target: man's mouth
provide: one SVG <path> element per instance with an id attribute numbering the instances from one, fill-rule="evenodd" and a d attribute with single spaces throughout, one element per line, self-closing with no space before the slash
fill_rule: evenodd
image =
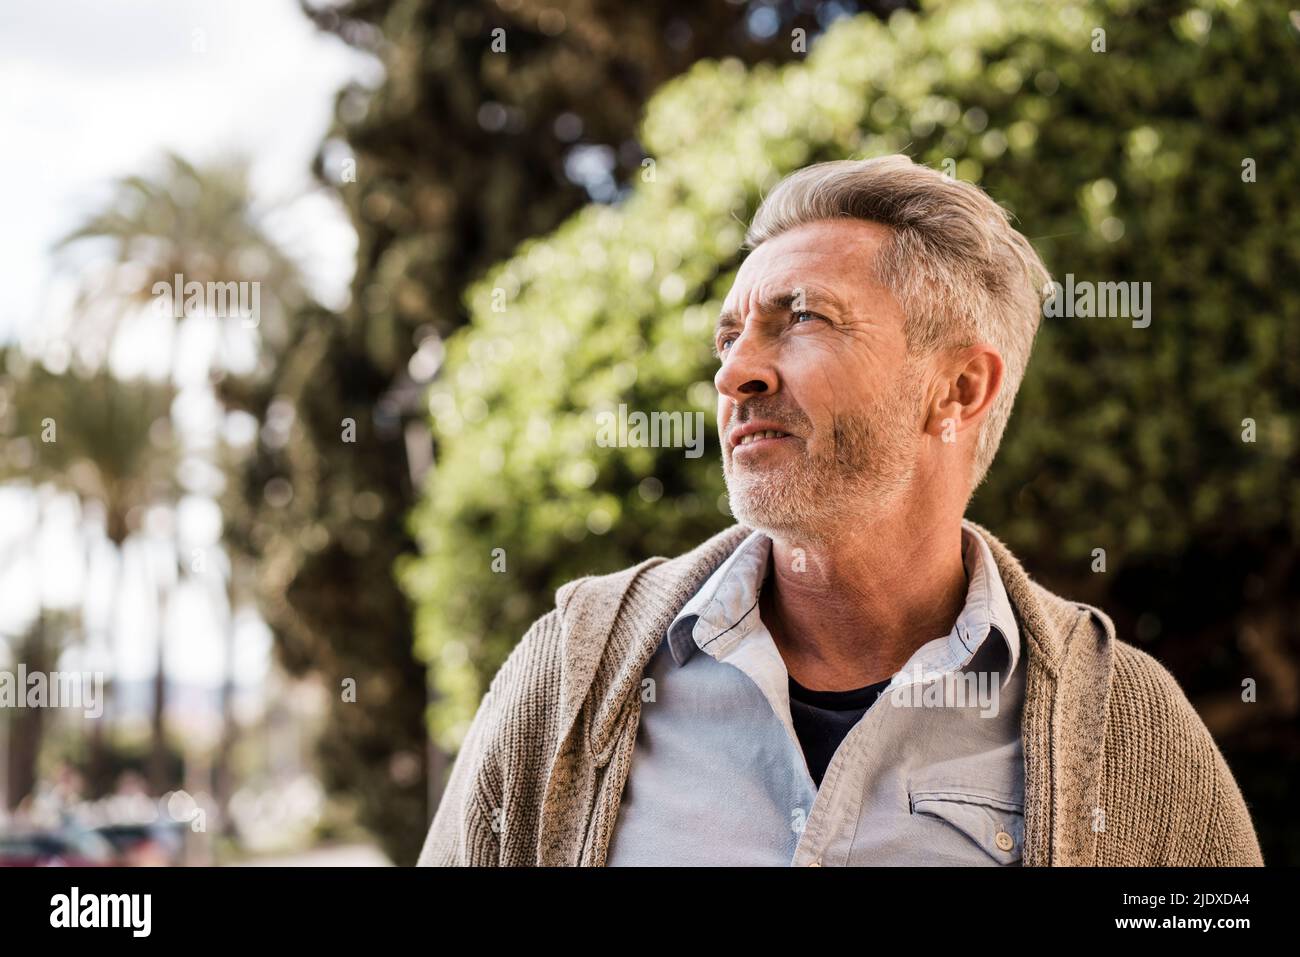
<path id="1" fill-rule="evenodd" d="M 795 435 L 777 427 L 773 420 L 756 420 L 733 428 L 728 434 L 728 445 L 730 450 L 734 452 L 743 448 L 754 450 L 765 447 L 781 445 L 783 441 L 796 438 Z"/>
<path id="2" fill-rule="evenodd" d="M 751 432 L 741 436 L 734 445 L 738 447 L 744 446 L 765 440 L 788 437 L 788 433 L 777 430 L 770 430 Z"/>

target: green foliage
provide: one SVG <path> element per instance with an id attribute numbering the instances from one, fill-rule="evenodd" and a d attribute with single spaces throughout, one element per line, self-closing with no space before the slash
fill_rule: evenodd
<path id="1" fill-rule="evenodd" d="M 1121 319 L 1045 319 L 1001 454 L 973 507 L 1035 569 L 1087 590 L 1089 550 L 1106 546 L 1112 568 L 1176 557 L 1195 540 L 1268 541 L 1300 532 L 1295 408 L 1300 380 L 1300 294 L 1287 282 L 1300 266 L 1300 173 L 1291 153 L 1300 125 L 1285 97 L 1300 87 L 1296 33 L 1281 2 L 960 0 L 879 21 L 864 16 L 838 23 L 800 64 L 747 70 L 735 60 L 701 63 L 650 101 L 641 134 L 655 170 L 619 207 L 585 207 L 551 235 L 528 242 L 469 291 L 473 327 L 454 338 L 429 406 L 441 455 L 424 500 L 411 519 L 424 556 L 399 566 L 404 587 L 417 602 L 417 647 L 441 694 L 432 719 L 440 742 L 456 743 L 496 667 L 566 580 L 684 551 L 727 523 L 714 430 L 703 458 L 689 461 L 680 449 L 598 448 L 596 416 L 622 403 L 635 410 L 700 411 L 713 421 L 710 328 L 739 262 L 743 228 L 762 194 L 785 173 L 813 161 L 900 152 L 978 183 L 1013 211 L 1056 278 L 1151 282 L 1154 319 L 1142 330 Z M 1258 442 L 1242 442 L 1242 419 L 1258 422 Z M 1106 30 L 1106 53 L 1092 52 L 1095 28 Z M 493 549 L 505 549 L 506 572 L 493 572 Z M 1246 158 L 1255 160 L 1258 182 L 1242 181 Z"/>

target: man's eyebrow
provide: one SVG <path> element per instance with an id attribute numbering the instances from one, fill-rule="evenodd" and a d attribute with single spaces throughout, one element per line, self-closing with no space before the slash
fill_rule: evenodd
<path id="1" fill-rule="evenodd" d="M 715 338 L 724 331 L 739 327 L 741 324 L 738 314 L 733 310 L 725 310 L 720 313 L 715 325 Z"/>
<path id="2" fill-rule="evenodd" d="M 805 308 L 815 306 L 843 311 L 843 306 L 835 297 L 823 291 L 812 289 L 805 289 L 797 292 L 793 290 L 767 296 L 760 300 L 758 307 L 761 313 L 770 313 L 783 312 L 791 309 L 798 305 Z M 715 339 L 722 331 L 735 328 L 741 324 L 737 312 L 724 309 L 719 315 L 715 328 Z"/>

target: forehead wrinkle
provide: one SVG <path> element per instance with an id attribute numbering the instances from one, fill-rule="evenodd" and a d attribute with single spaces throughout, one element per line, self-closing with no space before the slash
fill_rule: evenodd
<path id="1" fill-rule="evenodd" d="M 760 314 L 770 314 L 784 312 L 792 309 L 798 300 L 795 290 L 802 289 L 803 295 L 802 302 L 805 307 L 828 307 L 840 312 L 848 312 L 848 307 L 836 295 L 818 286 L 802 286 L 796 283 L 788 286 L 779 286 L 772 284 L 773 288 L 764 290 L 761 286 L 755 308 Z M 735 308 L 724 308 L 719 315 L 718 329 L 739 324 L 739 314 Z"/>
<path id="2" fill-rule="evenodd" d="M 803 287 L 806 293 L 805 302 L 830 305 L 848 317 L 858 312 L 858 300 L 864 292 L 873 292 L 872 287 L 892 295 L 893 291 L 886 279 L 891 272 L 887 264 L 896 249 L 894 230 L 874 222 L 854 220 L 807 224 L 776 236 L 756 248 L 742 266 L 741 273 L 754 272 L 755 281 L 752 287 L 761 291 L 767 287 L 786 288 Z M 807 228 L 833 226 L 833 246 L 823 231 L 816 235 L 804 234 Z M 826 282 L 850 284 L 838 296 Z M 846 236 L 841 233 L 839 226 L 850 226 L 853 231 Z M 859 227 L 869 227 L 870 232 L 863 236 Z M 764 278 L 764 273 L 775 278 Z"/>

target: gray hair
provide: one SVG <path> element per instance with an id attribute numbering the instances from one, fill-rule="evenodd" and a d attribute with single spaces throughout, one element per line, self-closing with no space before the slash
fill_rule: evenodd
<path id="1" fill-rule="evenodd" d="M 881 248 L 874 266 L 877 280 L 894 294 L 904 309 L 908 355 L 927 355 L 941 348 L 960 348 L 982 342 L 992 344 L 1002 356 L 1005 371 L 1002 387 L 981 428 L 974 457 L 972 490 L 982 482 L 993 460 L 1008 421 L 1042 315 L 1042 291 L 1051 277 L 1027 239 L 1011 226 L 1009 214 L 980 188 L 921 165 L 900 154 L 871 159 L 824 162 L 804 168 L 783 179 L 761 203 L 746 235 L 745 245 L 751 249 L 783 232 L 811 222 L 853 217 L 889 227 L 891 235 Z"/>

